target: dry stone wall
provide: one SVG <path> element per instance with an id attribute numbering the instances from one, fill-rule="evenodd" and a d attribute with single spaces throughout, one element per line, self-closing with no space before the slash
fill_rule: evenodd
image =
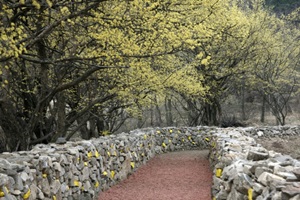
<path id="1" fill-rule="evenodd" d="M 178 128 L 150 129 L 136 130 L 129 133 L 123 133 L 99 138 L 86 141 L 82 140 L 77 141 L 67 142 L 61 139 L 57 142 L 60 144 L 38 145 L 34 146 L 31 151 L 25 151 L 10 153 L 4 153 L 0 154 L 0 200 L 12 200 L 21 199 L 30 200 L 43 199 L 48 200 L 95 199 L 100 191 L 106 189 L 124 179 L 141 165 L 154 156 L 154 155 L 169 151 L 181 150 L 201 147 L 206 148 L 204 140 L 206 128 Z"/>
<path id="2" fill-rule="evenodd" d="M 254 138 L 261 137 L 279 137 L 289 135 L 300 135 L 299 127 L 264 127 L 262 128 L 216 129 L 207 139 L 210 143 L 210 162 L 214 169 L 212 192 L 214 199 L 243 200 L 241 199 L 272 200 L 300 200 L 300 161 L 294 159 L 288 155 L 283 155 L 273 151 L 269 151 L 256 143 Z"/>
<path id="3" fill-rule="evenodd" d="M 298 135 L 299 127 L 277 127 L 226 129 L 211 127 L 173 128 L 161 128 L 136 130 L 129 132 L 90 140 L 66 141 L 61 139 L 55 144 L 44 145 L 42 144 L 34 146 L 31 151 L 25 151 L 0 154 L 0 200 L 16 200 L 23 199 L 28 200 L 43 199 L 48 200 L 97 199 L 98 193 L 124 179 L 156 154 L 172 151 L 200 148 L 210 149 L 209 159 L 214 172 L 212 191 L 214 199 L 226 199 L 230 200 L 237 199 L 300 199 L 300 162 L 293 159 L 289 156 L 266 150 L 255 142 L 255 137 L 267 137 L 280 136 L 285 134 Z"/>

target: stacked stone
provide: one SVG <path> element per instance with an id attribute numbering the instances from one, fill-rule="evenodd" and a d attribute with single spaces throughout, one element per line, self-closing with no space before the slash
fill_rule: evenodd
<path id="1" fill-rule="evenodd" d="M 254 137 L 268 137 L 300 134 L 299 127 L 293 127 L 228 129 L 209 127 L 180 128 L 171 127 L 167 128 L 143 129 L 90 140 L 83 140 L 68 142 L 61 137 L 56 144 L 42 145 L 37 145 L 30 151 L 0 154 L 0 200 L 27 199 L 31 200 L 38 199 L 60 199 L 64 200 L 77 199 L 94 199 L 100 191 L 108 188 L 124 179 L 156 154 L 172 151 L 190 149 L 209 148 L 211 164 L 215 171 L 214 184 L 212 188 L 213 194 L 216 199 L 300 199 L 300 163 L 288 156 L 266 150 L 255 143 Z"/>
<path id="2" fill-rule="evenodd" d="M 273 138 L 276 137 L 291 136 L 299 136 L 300 134 L 300 127 L 298 126 L 268 126 L 264 127 L 252 127 L 242 128 L 246 135 L 257 138 L 258 137 L 269 137 Z"/>
<path id="3" fill-rule="evenodd" d="M 61 138 L 54 144 L 45 145 L 41 144 L 34 146 L 32 150 L 13 153 L 4 153 L 0 155 L 0 200 L 10 199 L 91 199 L 95 197 L 99 191 L 107 189 L 119 181 L 124 179 L 156 154 L 171 151 L 196 148 L 200 146 L 205 147 L 204 138 L 206 128 L 201 127 L 195 128 L 173 128 L 155 129 L 148 129 L 136 130 L 129 133 L 123 133 L 100 138 L 87 141 L 83 140 L 68 142 Z"/>
<path id="4" fill-rule="evenodd" d="M 41 145 L 36 145 L 32 150 L 27 152 L 5 153 L 1 154 L 0 159 L 0 200 L 21 199 L 89 199 L 93 199 L 100 190 L 106 189 L 113 185 L 118 181 L 124 179 L 138 167 L 155 155 L 155 139 L 149 134 L 142 133 L 129 135 L 124 133 L 114 136 L 104 137 L 87 141 L 82 140 L 73 142 L 63 142 L 59 144 Z"/>
<path id="5" fill-rule="evenodd" d="M 283 155 L 273 151 L 269 151 L 257 144 L 253 138 L 247 136 L 243 129 L 218 129 L 209 136 L 210 148 L 210 160 L 214 167 L 214 172 L 212 192 L 215 199 L 254 199 L 258 200 L 269 199 L 276 200 L 295 199 L 300 199 L 300 178 L 299 174 L 300 170 L 300 162 L 287 155 Z M 258 132 L 263 130 L 257 130 Z"/>
<path id="6" fill-rule="evenodd" d="M 154 130 L 156 131 L 152 131 L 152 135 L 155 137 L 156 143 L 156 153 L 174 151 L 190 149 L 197 149 L 201 148 L 203 149 L 207 148 L 207 144 L 205 142 L 204 138 L 205 138 L 207 133 L 206 133 L 208 128 L 204 127 L 196 127 L 192 128 L 188 127 L 180 128 L 170 127 L 168 128 L 158 128 Z"/>

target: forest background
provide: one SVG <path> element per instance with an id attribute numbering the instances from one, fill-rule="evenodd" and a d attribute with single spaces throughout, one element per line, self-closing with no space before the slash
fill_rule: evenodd
<path id="1" fill-rule="evenodd" d="M 0 152 L 6 151 L 27 150 L 34 144 L 54 142 L 61 137 L 69 139 L 75 136 L 87 139 L 143 127 L 166 126 L 193 126 L 202 125 L 227 127 L 268 124 L 273 125 L 285 125 L 299 120 L 300 30 L 300 1 L 294 0 L 122 0 L 0 0 Z"/>

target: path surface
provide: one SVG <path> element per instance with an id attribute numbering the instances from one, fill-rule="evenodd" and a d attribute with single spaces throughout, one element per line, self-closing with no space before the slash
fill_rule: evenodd
<path id="1" fill-rule="evenodd" d="M 147 164 L 139 168 L 134 174 L 130 175 L 127 179 L 112 187 L 106 191 L 101 193 L 98 200 L 211 200 L 211 195 L 212 173 L 210 169 L 208 160 L 207 159 L 208 151 L 195 151 L 185 151 L 175 152 L 159 155 L 147 162 Z"/>

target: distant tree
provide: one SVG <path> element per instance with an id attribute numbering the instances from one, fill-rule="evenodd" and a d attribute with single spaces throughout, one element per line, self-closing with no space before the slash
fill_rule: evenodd
<path id="1" fill-rule="evenodd" d="M 299 80 L 299 60 L 300 62 L 299 39 L 298 39 L 300 35 L 299 30 L 292 28 L 287 24 L 283 23 L 283 21 L 272 16 L 267 16 L 259 29 L 261 32 L 259 36 L 260 38 L 257 45 L 261 46 L 260 50 L 249 64 L 253 66 L 252 76 L 250 82 L 261 94 L 265 103 L 269 105 L 273 114 L 276 118 L 278 124 L 285 125 L 288 112 L 288 104 L 290 99 L 298 89 L 299 85 L 298 78 Z"/>

